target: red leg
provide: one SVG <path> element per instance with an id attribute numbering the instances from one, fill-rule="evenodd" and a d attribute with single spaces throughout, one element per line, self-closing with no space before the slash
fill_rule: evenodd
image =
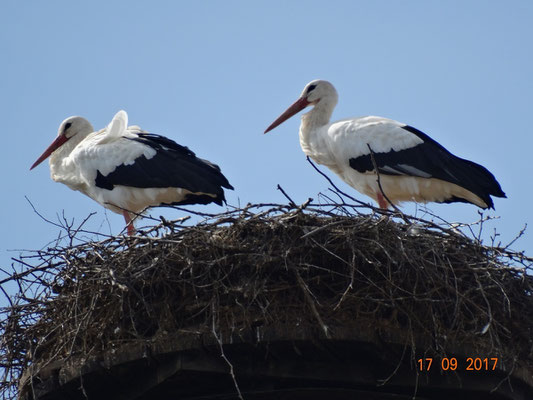
<path id="1" fill-rule="evenodd" d="M 124 218 L 126 223 L 127 231 L 128 235 L 131 236 L 135 235 L 136 231 L 134 227 L 132 218 L 131 217 L 129 212 L 124 210 L 123 213 Z"/>
<path id="2" fill-rule="evenodd" d="M 381 209 L 388 209 L 389 205 L 385 198 L 384 197 L 381 192 L 378 192 L 377 194 L 377 198 L 378 204 Z"/>

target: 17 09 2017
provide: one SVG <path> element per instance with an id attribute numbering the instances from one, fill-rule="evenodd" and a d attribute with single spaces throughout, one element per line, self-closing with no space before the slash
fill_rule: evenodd
<path id="1" fill-rule="evenodd" d="M 433 368 L 438 368 L 443 371 L 455 371 L 459 369 L 476 372 L 477 371 L 494 371 L 498 363 L 498 357 L 484 357 L 486 358 L 478 357 L 468 357 L 460 362 L 456 357 L 436 359 L 427 357 L 428 358 L 419 358 L 417 361 L 417 366 L 419 371 L 429 371 Z"/>

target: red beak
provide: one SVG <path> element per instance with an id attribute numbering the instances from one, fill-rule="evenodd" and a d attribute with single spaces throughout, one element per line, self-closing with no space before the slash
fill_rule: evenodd
<path id="1" fill-rule="evenodd" d="M 30 168 L 31 171 L 34 168 L 47 158 L 58 148 L 64 144 L 69 138 L 63 135 L 59 135 L 50 145 L 43 153 L 34 163 Z"/>
<path id="2" fill-rule="evenodd" d="M 302 110 L 310 104 L 311 104 L 305 97 L 301 97 L 295 102 L 284 112 L 266 129 L 264 133 L 266 133 L 273 129 L 297 113 Z"/>

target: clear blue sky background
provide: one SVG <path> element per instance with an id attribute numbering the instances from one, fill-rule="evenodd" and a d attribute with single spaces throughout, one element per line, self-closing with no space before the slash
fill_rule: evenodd
<path id="1" fill-rule="evenodd" d="M 423 130 L 455 154 L 486 166 L 496 175 L 509 199 L 495 199 L 496 210 L 484 214 L 500 217 L 486 225 L 483 234 L 486 242 L 495 229 L 506 244 L 527 224 L 532 225 L 532 130 L 530 122 L 533 102 L 533 2 L 529 1 L 273 1 L 7 1 L 0 4 L 0 66 L 2 123 L 0 265 L 8 269 L 13 257 L 18 257 L 22 249 L 40 249 L 58 236 L 58 230 L 35 215 L 25 195 L 44 216 L 55 221 L 61 213 L 79 223 L 90 213 L 96 211 L 86 228 L 117 235 L 123 227 L 122 219 L 81 194 L 50 180 L 47 162 L 30 172 L 29 167 L 55 137 L 60 121 L 71 115 L 83 115 L 97 128 L 103 128 L 120 108 L 128 111 L 131 122 L 155 133 L 163 134 L 193 149 L 198 155 L 219 164 L 236 190 L 227 194 L 228 203 L 239 206 L 251 202 L 286 202 L 276 187 L 278 183 L 299 203 L 326 190 L 329 184 L 310 167 L 299 147 L 297 116 L 265 136 L 262 131 L 295 99 L 308 81 L 318 78 L 330 80 L 337 88 L 340 99 L 333 119 L 375 114 L 395 119 Z M 430 204 L 431 211 L 451 222 L 472 222 L 480 219 L 475 206 L 459 204 L 445 205 Z M 529 232 L 512 246 L 533 256 L 533 233 Z M 170 209 L 155 209 L 152 215 L 178 219 L 182 214 Z M 328 171 L 338 186 L 364 200 L 370 200 L 354 192 Z M 405 206 L 406 212 L 415 213 L 415 207 Z M 215 206 L 201 209 L 219 211 Z"/>

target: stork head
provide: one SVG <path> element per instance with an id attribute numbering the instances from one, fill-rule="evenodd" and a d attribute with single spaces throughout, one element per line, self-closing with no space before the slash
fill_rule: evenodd
<path id="1" fill-rule="evenodd" d="M 84 136 L 94 131 L 93 126 L 85 118 L 77 116 L 73 116 L 64 120 L 61 124 L 58 130 L 58 134 L 56 138 L 31 167 L 30 170 L 34 168 L 51 155 L 56 150 L 66 143 L 69 140 L 75 136 L 80 135 Z"/>
<path id="2" fill-rule="evenodd" d="M 266 133 L 273 129 L 303 109 L 310 105 L 318 106 L 326 110 L 331 113 L 338 101 L 338 95 L 336 90 L 330 82 L 323 80 L 313 80 L 306 85 L 299 98 L 268 127 L 264 133 Z"/>

